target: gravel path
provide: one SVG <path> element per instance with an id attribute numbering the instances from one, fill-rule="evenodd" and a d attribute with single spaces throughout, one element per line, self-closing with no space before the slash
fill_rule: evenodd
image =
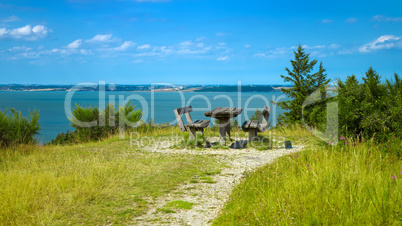
<path id="1" fill-rule="evenodd" d="M 189 183 L 181 186 L 173 193 L 160 197 L 155 200 L 149 200 L 152 206 L 146 214 L 134 219 L 134 224 L 147 225 L 210 225 L 228 199 L 234 187 L 241 181 L 242 177 L 246 171 L 251 171 L 266 164 L 270 163 L 280 156 L 300 151 L 304 147 L 300 146 L 294 146 L 293 149 L 278 149 L 263 151 L 259 151 L 253 148 L 243 149 L 218 150 L 206 149 L 206 151 L 182 149 L 166 149 L 150 148 L 146 151 L 170 154 L 212 155 L 229 166 L 223 169 L 220 174 L 210 176 L 217 183 Z M 163 208 L 166 203 L 179 200 L 195 203 L 190 210 L 175 210 L 175 213 L 167 213 L 156 209 Z"/>

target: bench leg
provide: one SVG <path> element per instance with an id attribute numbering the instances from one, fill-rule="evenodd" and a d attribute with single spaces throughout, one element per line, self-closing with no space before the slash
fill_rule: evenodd
<path id="1" fill-rule="evenodd" d="M 204 135 L 204 130 L 202 128 L 201 131 L 203 138 L 204 142 L 208 142 L 207 141 Z"/>
<path id="2" fill-rule="evenodd" d="M 204 142 L 205 142 L 205 144 L 204 148 L 210 148 L 211 146 L 211 145 L 207 140 L 205 137 L 204 132 L 204 131 L 205 130 L 201 129 L 202 134 Z"/>
<path id="3" fill-rule="evenodd" d="M 229 138 L 230 139 L 231 139 L 230 128 L 231 130 L 230 121 L 226 127 L 226 131 Z"/>
<path id="4" fill-rule="evenodd" d="M 226 144 L 227 125 L 228 121 L 227 119 L 219 119 L 220 121 L 219 128 L 220 140 L 220 144 L 223 146 L 227 145 Z"/>
<path id="5" fill-rule="evenodd" d="M 253 129 L 250 129 L 249 132 L 249 144 L 251 144 L 251 143 L 256 136 L 257 138 L 257 131 Z"/>
<path id="6" fill-rule="evenodd" d="M 196 140 L 196 128 L 190 128 L 189 135 L 189 140 L 191 141 L 192 140 Z"/>

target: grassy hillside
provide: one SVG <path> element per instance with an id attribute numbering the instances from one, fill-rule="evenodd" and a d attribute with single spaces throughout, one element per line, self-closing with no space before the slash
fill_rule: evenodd
<path id="1" fill-rule="evenodd" d="M 143 152 L 136 147 L 130 148 L 130 140 L 120 140 L 113 138 L 105 141 L 71 146 L 21 146 L 10 149 L 0 149 L 0 223 L 17 225 L 36 224 L 117 224 L 129 222 L 136 216 L 141 214 L 150 205 L 149 200 L 165 193 L 170 192 L 182 183 L 188 181 L 195 175 L 200 175 L 205 172 L 216 171 L 219 166 L 214 159 L 202 156 L 179 155 L 173 156 Z"/>
<path id="2" fill-rule="evenodd" d="M 300 128 L 283 131 L 295 140 L 302 138 L 306 140 L 310 139 L 308 148 L 300 153 L 279 158 L 276 162 L 246 176 L 243 181 L 234 191 L 230 199 L 219 218 L 215 220 L 214 225 L 263 224 L 293 224 L 297 225 L 304 224 L 376 224 L 402 224 L 402 160 L 393 153 L 402 150 L 402 142 L 397 138 L 385 144 L 375 144 L 370 141 L 358 143 L 348 139 L 342 140 L 338 146 L 323 145 L 313 141 L 312 135 Z"/>
<path id="3" fill-rule="evenodd" d="M 212 156 L 190 155 L 171 155 L 151 153 L 142 150 L 150 147 L 151 142 L 164 146 L 162 140 L 178 138 L 176 148 L 184 148 L 180 140 L 183 134 L 177 127 L 153 129 L 146 127 L 136 133 L 134 137 L 149 137 L 141 142 L 130 143 L 128 139 L 120 140 L 116 137 L 100 142 L 66 146 L 40 146 L 28 145 L 0 150 L 0 222 L 6 224 L 123 224 L 130 223 L 134 217 L 144 214 L 152 204 L 153 198 L 172 192 L 180 185 L 190 181 L 196 176 L 218 171 L 223 167 Z M 382 224 L 400 224 L 402 220 L 402 160 L 396 153 L 402 149 L 402 143 L 398 137 L 383 144 L 376 144 L 371 141 L 356 142 L 351 139 L 340 140 L 337 146 L 323 144 L 304 129 L 299 127 L 271 130 L 262 135 L 289 140 L 294 144 L 306 144 L 306 149 L 299 153 L 282 157 L 273 163 L 245 176 L 242 182 L 236 187 L 229 200 L 214 224 L 218 225 L 235 224 L 341 224 L 365 223 Z M 209 128 L 206 132 L 207 137 L 218 136 L 218 131 Z M 234 130 L 234 133 L 246 138 L 245 132 Z"/>

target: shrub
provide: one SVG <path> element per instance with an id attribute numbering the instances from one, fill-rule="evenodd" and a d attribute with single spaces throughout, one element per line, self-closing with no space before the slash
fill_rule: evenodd
<path id="1" fill-rule="evenodd" d="M 382 141 L 386 140 L 390 137 L 402 135 L 402 128 L 401 124 L 402 116 L 402 85 L 399 76 L 395 74 L 395 81 L 386 80 L 386 85 L 380 82 L 380 75 L 370 67 L 363 78 L 363 82 L 359 83 L 354 75 L 347 77 L 346 82 L 338 81 L 339 124 L 339 131 L 344 136 L 358 136 L 362 138 L 369 139 L 374 138 Z"/>
<path id="2" fill-rule="evenodd" d="M 8 110 L 0 111 L 0 147 L 7 147 L 20 144 L 28 144 L 36 142 L 34 138 L 40 129 L 39 120 L 39 112 L 35 110 L 33 112 L 29 112 L 29 116 L 27 117 L 22 116 L 21 111 L 17 111 L 11 107 L 11 114 L 7 114 Z"/>
<path id="3" fill-rule="evenodd" d="M 105 109 L 101 111 L 96 107 L 92 108 L 93 107 L 83 108 L 82 106 L 76 105 L 76 107 L 73 111 L 73 116 L 71 120 L 72 126 L 76 129 L 72 138 L 79 142 L 86 142 L 94 140 L 99 140 L 104 138 L 112 134 L 119 132 L 125 132 L 126 129 L 134 127 L 134 123 L 138 122 L 141 118 L 142 114 L 141 110 L 135 110 L 135 106 L 127 102 L 124 106 L 120 107 L 116 107 L 113 105 L 108 105 Z"/>
<path id="4" fill-rule="evenodd" d="M 75 132 L 76 131 L 71 132 L 67 130 L 67 132 L 65 133 L 63 132 L 57 135 L 55 139 L 51 139 L 53 140 L 49 143 L 52 144 L 57 145 L 62 144 L 60 145 L 67 144 L 71 144 L 76 143 L 75 138 L 74 140 Z"/>

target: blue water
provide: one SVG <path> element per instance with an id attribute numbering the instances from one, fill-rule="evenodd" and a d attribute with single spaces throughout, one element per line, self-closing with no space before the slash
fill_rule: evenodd
<path id="1" fill-rule="evenodd" d="M 283 110 L 275 107 L 270 101 L 285 100 L 283 93 L 279 92 L 255 93 L 222 93 L 200 93 L 186 92 L 182 93 L 174 92 L 106 92 L 104 101 L 98 102 L 104 98 L 100 97 L 98 92 L 90 92 L 83 91 L 74 93 L 71 99 L 71 108 L 73 109 L 76 103 L 83 106 L 101 106 L 110 103 L 119 103 L 120 99 L 124 100 L 129 97 L 136 106 L 144 111 L 143 119 L 148 122 L 152 118 L 155 123 L 175 123 L 175 116 L 172 110 L 184 106 L 191 105 L 194 111 L 191 114 L 193 119 L 211 119 L 204 116 L 204 112 L 209 111 L 216 107 L 238 107 L 243 108 L 243 113 L 236 118 L 241 123 L 250 118 L 257 108 L 262 109 L 264 105 L 271 106 L 271 114 L 270 118 L 275 126 L 278 114 L 283 112 Z M 25 116 L 29 110 L 33 111 L 35 109 L 40 110 L 40 121 L 41 129 L 37 139 L 40 143 L 48 142 L 58 134 L 69 130 L 73 130 L 68 119 L 69 115 L 65 108 L 65 102 L 68 92 L 56 91 L 44 92 L 4 91 L 0 91 L 0 110 L 11 108 L 22 111 Z"/>

